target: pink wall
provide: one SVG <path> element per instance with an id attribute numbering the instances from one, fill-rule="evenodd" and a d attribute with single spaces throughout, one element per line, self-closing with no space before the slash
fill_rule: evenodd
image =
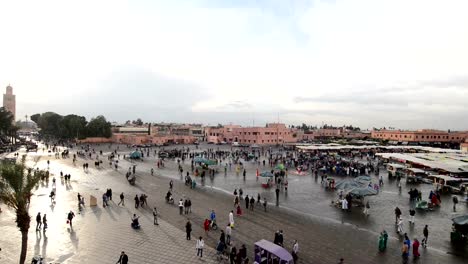
<path id="1" fill-rule="evenodd" d="M 196 138 L 192 136 L 166 135 L 168 136 L 146 135 L 141 135 L 121 134 L 115 133 L 112 138 L 113 142 L 117 143 L 130 144 L 146 144 L 150 143 L 157 144 L 171 143 L 190 144 L 196 141 Z"/>
<path id="2" fill-rule="evenodd" d="M 215 143 L 224 141 L 229 143 L 236 142 L 247 144 L 279 144 L 293 142 L 297 142 L 298 138 L 293 136 L 296 132 L 295 130 L 287 128 L 284 124 L 267 124 L 267 127 L 249 127 L 231 126 L 227 126 L 220 128 L 209 128 L 205 129 L 205 133 L 207 141 Z"/>
<path id="3" fill-rule="evenodd" d="M 76 140 L 77 143 L 109 143 L 113 142 L 113 140 L 112 138 L 96 137 L 89 137 L 91 138 L 87 138 L 80 140 Z"/>
<path id="4" fill-rule="evenodd" d="M 411 141 L 422 142 L 463 142 L 468 136 L 468 132 L 451 132 L 451 133 L 443 131 L 433 130 L 404 131 L 394 130 L 382 130 L 378 131 L 371 131 L 371 137 L 374 138 L 387 140 L 398 141 L 413 142 Z"/>

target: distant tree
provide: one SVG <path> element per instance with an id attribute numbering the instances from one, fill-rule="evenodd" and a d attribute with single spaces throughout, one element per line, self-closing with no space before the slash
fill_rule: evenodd
<path id="1" fill-rule="evenodd" d="M 13 126 L 13 114 L 5 109 L 4 107 L 0 107 L 0 134 L 3 135 L 8 135 Z"/>
<path id="2" fill-rule="evenodd" d="M 86 126 L 87 122 L 85 117 L 72 114 L 66 116 L 61 120 L 62 134 L 62 138 L 70 139 L 75 138 L 83 139 L 86 135 Z"/>
<path id="3" fill-rule="evenodd" d="M 101 115 L 94 118 L 86 125 L 86 135 L 89 137 L 104 137 L 108 138 L 112 136 L 111 125 L 111 123 L 106 120 L 104 116 Z"/>
<path id="4" fill-rule="evenodd" d="M 44 172 L 34 173 L 33 174 L 31 169 L 27 169 L 25 165 L 25 156 L 23 156 L 21 163 L 10 163 L 4 162 L 0 164 L 0 200 L 9 207 L 14 209 L 16 214 L 16 223 L 21 233 L 22 238 L 20 258 L 19 263 L 24 264 L 26 260 L 28 241 L 28 232 L 30 225 L 31 218 L 28 211 L 30 202 L 30 198 L 32 195 L 32 191 L 39 182 Z"/>
<path id="5" fill-rule="evenodd" d="M 143 124 L 143 120 L 142 122 L 141 118 L 138 118 L 135 122 L 134 120 L 134 124 L 138 126 L 142 126 Z"/>
<path id="6" fill-rule="evenodd" d="M 126 126 L 127 124 L 127 126 L 132 124 L 133 123 L 129 120 L 128 119 L 125 123 Z"/>
<path id="7" fill-rule="evenodd" d="M 56 113 L 52 112 L 46 112 L 42 114 L 41 114 L 38 120 L 37 124 L 38 126 L 41 130 L 41 134 L 48 136 L 60 138 L 62 137 L 63 128 L 61 122 L 63 118 L 62 116 Z"/>
<path id="8" fill-rule="evenodd" d="M 37 113 L 37 114 L 32 115 L 31 114 L 30 119 L 36 123 L 37 124 L 41 115 L 42 114 Z"/>

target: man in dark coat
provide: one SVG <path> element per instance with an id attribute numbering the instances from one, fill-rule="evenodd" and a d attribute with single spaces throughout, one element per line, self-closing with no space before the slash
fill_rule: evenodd
<path id="1" fill-rule="evenodd" d="M 117 260 L 116 264 L 127 264 L 128 262 L 128 256 L 124 253 L 126 252 L 122 251 L 118 261 Z"/>

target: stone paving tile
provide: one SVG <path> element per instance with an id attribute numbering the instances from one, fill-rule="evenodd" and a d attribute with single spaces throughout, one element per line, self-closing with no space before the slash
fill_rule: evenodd
<path id="1" fill-rule="evenodd" d="M 218 263 L 215 259 L 215 252 L 213 248 L 206 246 L 203 261 L 196 257 L 195 240 L 187 241 L 184 232 L 160 218 L 158 226 L 154 226 L 151 212 L 145 209 L 137 212 L 141 217 L 142 228 L 134 231 L 130 226 L 130 218 L 134 210 L 132 206 L 120 207 L 113 202 L 108 208 L 96 207 L 85 207 L 81 214 L 77 213 L 75 201 L 77 192 L 59 182 L 57 188 L 57 202 L 53 210 L 50 206 L 50 201 L 47 194 L 50 190 L 42 187 L 35 192 L 30 209 L 32 220 L 29 234 L 28 263 L 34 255 L 43 255 L 48 262 L 61 263 L 116 263 L 121 250 L 126 251 L 132 263 Z M 0 242 L 1 251 L 0 256 L 1 263 L 15 263 L 18 259 L 20 248 L 20 234 L 14 224 L 14 215 L 12 211 L 2 206 L 3 212 L 0 216 L 1 233 Z M 37 210 L 47 214 L 49 229 L 44 233 L 35 231 L 35 218 Z M 71 209 L 75 211 L 76 217 L 73 222 L 74 227 L 71 231 L 66 224 L 66 213 Z M 72 188 L 81 189 L 72 182 Z M 94 195 L 100 194 L 96 189 Z"/>
<path id="2" fill-rule="evenodd" d="M 72 173 L 72 182 L 69 186 L 59 183 L 58 202 L 53 212 L 49 206 L 46 186 L 42 187 L 37 191 L 33 201 L 31 213 L 34 218 L 36 210 L 47 211 L 51 228 L 47 233 L 49 237 L 46 246 L 44 237 L 36 239 L 34 229 L 30 233 L 29 258 L 34 253 L 42 254 L 64 263 L 115 263 L 121 250 L 127 251 L 132 263 L 217 263 L 214 259 L 214 252 L 212 248 L 203 261 L 197 259 L 194 247 L 196 241 L 186 241 L 183 229 L 187 216 L 179 216 L 177 206 L 165 204 L 164 197 L 170 179 L 138 172 L 137 185 L 129 186 L 125 179 L 123 170 L 116 172 L 108 168 L 92 169 L 87 173 L 83 173 L 80 166 L 72 166 L 70 160 L 58 160 L 52 162 L 51 170 L 57 174 L 56 163 L 67 163 L 67 173 Z M 270 206 L 268 213 L 257 210 L 236 218 L 236 228 L 233 232 L 234 244 L 247 244 L 250 257 L 253 243 L 261 238 L 272 239 L 275 230 L 281 229 L 285 230 L 285 242 L 290 243 L 294 238 L 300 241 L 300 263 L 335 263 L 340 256 L 344 256 L 348 263 L 397 263 L 401 261 L 398 240 L 391 238 L 388 251 L 384 254 L 377 253 L 377 237 L 373 234 L 360 230 L 355 227 L 310 218 Z M 232 207 L 232 198 L 208 188 L 189 189 L 179 182 L 175 182 L 174 194 L 177 199 L 184 196 L 190 197 L 193 202 L 193 213 L 188 215 L 194 225 L 193 239 L 199 234 L 204 234 L 201 228 L 203 220 L 208 214 L 210 209 L 216 209 L 219 224 L 227 223 L 227 213 Z M 76 219 L 74 232 L 69 233 L 65 225 L 65 212 L 71 208 L 75 210 L 74 200 L 78 191 L 88 196 L 92 194 L 97 196 L 99 206 L 93 209 L 87 208 Z M 132 197 L 138 193 L 148 193 L 150 206 L 156 203 L 161 214 L 161 226 L 154 228 L 150 211 L 146 209 L 134 210 Z M 101 208 L 100 197 L 107 187 L 114 189 L 114 197 L 118 197 L 120 190 L 126 193 L 126 208 L 120 208 L 114 205 L 109 208 Z M 463 263 L 461 260 L 439 252 L 428 250 L 423 252 L 420 263 Z M 6 214 L 0 217 L 0 226 L 12 241 L 20 241 L 19 233 L 14 226 L 14 220 Z M 19 243 L 15 242 L 6 246 L 7 240 L 1 236 L 0 245 L 6 249 L 0 253 L 0 258 L 15 262 L 19 253 Z M 143 230 L 135 231 L 129 227 L 131 214 L 137 210 L 142 217 Z M 220 232 L 210 232 L 205 240 L 208 246 L 214 247 Z M 137 167 L 149 171 L 142 162 Z M 160 170 L 159 174 L 174 173 L 166 170 Z M 41 160 L 37 166 L 45 166 L 45 160 Z M 127 168 L 129 163 L 121 162 Z"/>

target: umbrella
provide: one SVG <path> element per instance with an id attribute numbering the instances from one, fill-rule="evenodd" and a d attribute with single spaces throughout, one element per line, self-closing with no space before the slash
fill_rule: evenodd
<path id="1" fill-rule="evenodd" d="M 203 162 L 204 163 L 207 165 L 217 165 L 217 162 L 214 160 L 205 160 L 207 161 Z"/>
<path id="2" fill-rule="evenodd" d="M 455 223 L 453 224 L 460 225 L 467 225 L 468 223 L 468 215 L 463 215 L 461 216 L 457 216 L 459 217 L 452 218 L 452 221 Z"/>
<path id="3" fill-rule="evenodd" d="M 135 151 L 130 154 L 130 158 L 137 159 L 137 158 L 141 158 L 142 155 L 141 154 L 139 151 Z"/>
<path id="4" fill-rule="evenodd" d="M 366 181 L 370 182 L 371 181 L 371 177 L 369 176 L 359 176 L 355 178 L 354 179 L 354 180 L 359 182 Z"/>
<path id="5" fill-rule="evenodd" d="M 275 168 L 275 169 L 284 170 L 285 168 L 283 164 L 278 164 Z"/>
<path id="6" fill-rule="evenodd" d="M 274 176 L 271 172 L 267 171 L 265 171 L 259 174 L 261 175 L 259 176 L 264 177 L 274 177 Z"/>
<path id="7" fill-rule="evenodd" d="M 209 160 L 204 158 L 199 157 L 195 157 L 197 158 L 194 158 L 194 162 L 197 163 L 203 163 L 207 165 L 216 165 L 217 163 L 217 162 L 213 160 Z"/>
<path id="8" fill-rule="evenodd" d="M 354 181 L 344 180 L 342 180 L 335 185 L 336 189 L 342 190 L 346 190 L 362 187 L 364 186 L 358 182 Z"/>
<path id="9" fill-rule="evenodd" d="M 203 163 L 201 162 L 205 163 L 203 162 L 207 160 L 201 157 L 195 157 L 194 160 L 195 163 Z"/>
<path id="10" fill-rule="evenodd" d="M 348 193 L 353 195 L 363 197 L 372 195 L 376 195 L 377 193 L 377 191 L 371 188 L 365 187 L 359 187 L 351 189 Z"/>

